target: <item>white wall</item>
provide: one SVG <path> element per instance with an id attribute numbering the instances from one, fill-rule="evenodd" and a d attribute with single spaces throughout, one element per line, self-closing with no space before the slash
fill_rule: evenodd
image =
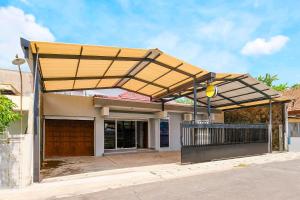
<path id="1" fill-rule="evenodd" d="M 150 143 L 149 147 L 155 149 L 155 136 L 156 138 L 155 133 L 155 120 L 156 119 L 152 118 L 150 119 L 149 120 L 149 131 L 150 129 L 149 137 Z"/>
<path id="2" fill-rule="evenodd" d="M 97 110 L 93 105 L 93 97 L 79 96 L 73 96 L 57 94 L 45 93 L 47 94 L 43 94 L 43 115 L 50 116 L 64 116 L 85 117 L 96 117 L 99 111 L 99 107 Z"/>
<path id="3" fill-rule="evenodd" d="M 32 183 L 32 164 L 33 166 L 32 158 L 32 154 L 33 138 L 32 134 L 26 134 L 24 135 L 13 135 L 9 136 L 6 140 L 4 139 L 0 141 L 0 188 L 10 188 L 23 187 L 28 185 Z"/>
<path id="4" fill-rule="evenodd" d="M 288 126 L 289 140 L 288 150 L 294 152 L 298 151 L 299 153 L 300 151 L 300 123 L 296 123 L 290 122 Z"/>
<path id="5" fill-rule="evenodd" d="M 104 150 L 104 118 L 99 114 L 95 119 L 95 138 L 94 144 L 95 150 L 95 156 L 103 156 Z"/>
<path id="6" fill-rule="evenodd" d="M 290 137 L 289 151 L 294 152 L 300 152 L 300 137 Z"/>
<path id="7" fill-rule="evenodd" d="M 20 135 L 20 121 L 13 123 L 7 130 L 11 133 L 6 137 L 2 137 L 0 140 L 0 188 L 10 188 L 23 187 L 28 185 L 32 183 L 33 177 L 33 140 L 32 127 L 33 123 L 32 108 L 32 97 L 25 97 L 27 104 L 22 107 L 28 111 L 24 111 L 23 123 L 24 131 L 26 127 L 28 127 L 27 134 Z"/>
<path id="8" fill-rule="evenodd" d="M 180 150 L 181 146 L 180 141 L 180 124 L 182 121 L 182 114 L 176 113 L 169 113 L 170 121 L 169 120 L 170 136 L 170 150 Z"/>

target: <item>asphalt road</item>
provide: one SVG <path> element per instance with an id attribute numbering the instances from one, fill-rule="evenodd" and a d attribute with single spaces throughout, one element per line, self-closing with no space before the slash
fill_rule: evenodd
<path id="1" fill-rule="evenodd" d="M 272 163 L 262 165 L 244 166 L 238 167 L 232 170 L 196 176 L 171 180 L 135 186 L 109 190 L 65 198 L 61 198 L 64 200 L 103 199 L 134 200 L 164 200 L 169 199 L 173 200 L 182 199 L 200 199 L 245 200 L 256 200 L 260 199 L 281 200 L 300 200 L 300 160 L 293 160 L 291 161 Z"/>

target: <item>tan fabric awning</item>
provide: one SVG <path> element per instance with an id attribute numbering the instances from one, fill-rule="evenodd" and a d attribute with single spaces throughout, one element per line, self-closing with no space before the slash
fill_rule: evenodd
<path id="1" fill-rule="evenodd" d="M 173 89 L 191 80 L 195 77 L 200 77 L 209 72 L 164 53 L 157 49 L 139 49 L 97 46 L 74 44 L 53 43 L 45 42 L 33 42 L 30 42 L 30 50 L 32 55 L 39 54 L 39 64 L 44 92 L 86 89 L 120 88 L 148 96 L 153 97 Z"/>
<path id="2" fill-rule="evenodd" d="M 29 41 L 21 39 L 23 49 L 27 49 L 29 61 L 31 68 L 34 68 L 34 58 L 38 58 L 37 63 L 40 74 L 43 92 L 65 91 L 95 89 L 119 88 L 145 95 L 150 97 L 152 101 L 170 101 L 183 96 L 193 99 L 193 84 L 197 81 L 197 98 L 199 106 L 206 106 L 206 101 L 205 90 L 207 81 L 212 81 L 217 86 L 219 91 L 217 96 L 211 99 L 211 107 L 216 108 L 227 109 L 245 106 L 249 104 L 257 103 L 271 99 L 277 98 L 281 95 L 254 78 L 247 74 L 216 74 L 187 63 L 169 55 L 157 49 L 141 49 L 71 44 Z"/>

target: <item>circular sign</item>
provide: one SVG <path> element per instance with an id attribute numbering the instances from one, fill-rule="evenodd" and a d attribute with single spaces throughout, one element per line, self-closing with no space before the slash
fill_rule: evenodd
<path id="1" fill-rule="evenodd" d="M 217 86 L 216 88 L 213 84 L 209 84 L 206 89 L 206 96 L 210 98 L 211 98 L 216 96 L 218 91 L 217 90 Z"/>

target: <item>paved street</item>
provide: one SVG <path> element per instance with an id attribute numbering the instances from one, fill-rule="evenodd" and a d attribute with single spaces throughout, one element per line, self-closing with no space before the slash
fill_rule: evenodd
<path id="1" fill-rule="evenodd" d="M 204 197 L 211 199 L 220 199 L 220 197 L 227 197 L 227 199 L 240 199 L 243 194 L 243 198 L 254 199 L 253 195 L 259 195 L 260 199 L 266 199 L 272 196 L 272 199 L 298 199 L 300 188 L 296 188 L 300 181 L 300 153 L 292 152 L 287 152 L 283 153 L 276 153 L 217 161 L 193 164 L 181 165 L 177 163 L 172 163 L 132 167 L 90 172 L 79 174 L 49 178 L 21 189 L 6 189 L 0 190 L 0 200 L 27 200 L 58 199 L 62 198 L 71 199 L 154 199 L 182 199 L 186 197 L 190 199 Z"/>
<path id="2" fill-rule="evenodd" d="M 111 189 L 99 192 L 69 197 L 60 199 L 64 200 L 101 199 L 129 199 L 131 200 L 166 199 L 227 199 L 231 200 L 238 199 L 256 199 L 289 200 L 293 199 L 298 200 L 300 197 L 300 159 L 292 160 L 291 161 L 279 162 L 257 165 L 241 165 L 230 170 L 205 174 L 189 177 L 181 178 L 146 184 L 115 189 Z"/>

